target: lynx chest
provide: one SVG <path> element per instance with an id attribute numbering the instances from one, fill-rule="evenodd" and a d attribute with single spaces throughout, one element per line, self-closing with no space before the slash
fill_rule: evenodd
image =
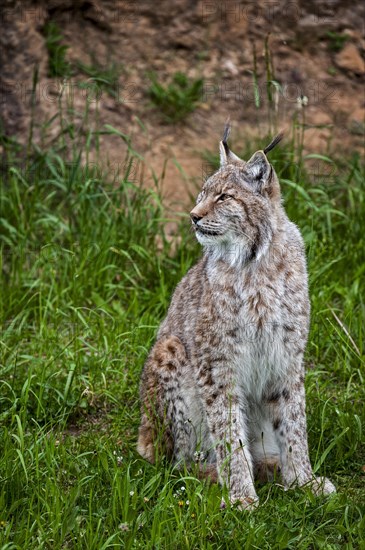
<path id="1" fill-rule="evenodd" d="M 304 349 L 305 339 L 302 328 L 303 323 L 298 313 L 303 307 L 303 295 L 286 296 L 284 283 L 279 277 L 274 281 L 267 276 L 260 277 L 220 278 L 214 277 L 209 289 L 210 299 L 205 299 L 202 314 L 196 321 L 200 337 L 196 343 L 203 347 L 210 346 L 212 357 L 218 356 L 226 357 L 227 368 L 233 368 L 238 380 L 252 388 L 252 392 L 259 393 L 267 386 L 285 378 L 297 352 Z"/>

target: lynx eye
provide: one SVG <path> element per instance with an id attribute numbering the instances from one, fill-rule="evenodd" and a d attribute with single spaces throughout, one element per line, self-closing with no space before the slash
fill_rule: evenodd
<path id="1" fill-rule="evenodd" d="M 231 196 L 231 195 L 223 193 L 222 194 L 218 196 L 217 201 L 217 202 L 221 202 L 226 200 L 232 197 Z"/>

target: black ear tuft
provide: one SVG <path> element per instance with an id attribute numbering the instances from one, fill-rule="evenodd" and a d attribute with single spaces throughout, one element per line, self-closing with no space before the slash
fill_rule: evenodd
<path id="1" fill-rule="evenodd" d="M 224 149 L 226 158 L 226 162 L 227 162 L 227 158 L 229 154 L 230 151 L 227 142 L 230 134 L 231 128 L 229 119 L 227 119 L 227 121 L 225 125 L 222 141 L 221 142 Z"/>
<path id="2" fill-rule="evenodd" d="M 220 166 L 222 167 L 228 164 L 239 164 L 241 165 L 245 163 L 241 159 L 230 150 L 227 141 L 229 137 L 231 128 L 229 118 L 226 123 L 222 140 L 219 145 L 220 155 Z"/>
<path id="3" fill-rule="evenodd" d="M 263 151 L 264 151 L 265 155 L 269 152 L 279 143 L 280 143 L 284 136 L 284 132 L 280 132 L 270 143 Z"/>
<path id="4" fill-rule="evenodd" d="M 228 139 L 231 131 L 230 119 L 228 118 L 225 125 L 222 141 L 226 149 Z"/>

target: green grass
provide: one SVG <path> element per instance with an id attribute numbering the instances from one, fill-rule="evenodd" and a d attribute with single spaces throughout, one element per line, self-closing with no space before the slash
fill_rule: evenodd
<path id="1" fill-rule="evenodd" d="M 54 77 L 67 78 L 71 76 L 72 70 L 71 64 L 67 61 L 66 56 L 69 46 L 62 43 L 63 37 L 58 26 L 54 21 L 50 20 L 44 25 L 43 32 L 45 39 L 45 43 L 48 53 L 48 77 Z"/>
<path id="2" fill-rule="evenodd" d="M 89 77 L 87 81 L 80 84 L 80 87 L 88 89 L 92 88 L 96 97 L 99 98 L 104 90 L 112 97 L 117 98 L 118 96 L 118 80 L 122 70 L 121 66 L 115 62 L 109 63 L 106 67 L 97 62 L 93 55 L 91 57 L 91 64 L 86 64 L 79 61 L 77 64 L 79 70 Z"/>
<path id="3" fill-rule="evenodd" d="M 365 415 L 363 403 L 364 369 L 365 194 L 364 171 L 358 157 L 333 161 L 323 158 L 302 158 L 298 164 L 293 143 L 273 151 L 272 160 L 283 181 L 282 185 L 288 214 L 301 228 L 308 250 L 312 306 L 312 326 L 306 359 L 308 374 L 306 381 L 310 453 L 317 472 L 333 479 L 339 492 L 330 499 L 316 498 L 300 489 L 286 492 L 274 484 L 259 487 L 260 506 L 252 515 L 232 508 L 220 509 L 222 488 L 198 481 L 193 472 L 177 472 L 168 464 L 149 465 L 135 451 L 139 413 L 138 388 L 140 373 L 157 328 L 166 311 L 174 287 L 201 253 L 189 230 L 188 219 L 181 221 L 178 243 L 170 244 L 163 233 L 166 219 L 157 193 L 140 188 L 128 180 L 128 170 L 114 178 L 80 164 L 80 151 L 75 150 L 71 163 L 56 149 L 41 151 L 20 162 L 9 143 L 5 150 L 8 156 L 2 179 L 0 235 L 2 291 L 1 295 L 0 438 L 0 549 L 74 548 L 99 550 L 108 548 L 185 549 L 298 549 L 364 549 L 364 450 L 362 446 Z"/>
<path id="4" fill-rule="evenodd" d="M 164 118 L 166 122 L 173 124 L 184 120 L 190 113 L 194 111 L 198 103 L 202 96 L 203 86 L 203 79 L 199 78 L 194 80 L 189 79 L 185 73 L 177 72 L 172 76 L 170 84 L 166 85 L 159 83 L 155 74 L 150 74 L 151 85 L 148 91 L 149 96 L 152 102 L 158 109 Z"/>
<path id="5" fill-rule="evenodd" d="M 326 39 L 327 37 L 329 49 L 333 52 L 337 53 L 341 51 L 348 40 L 350 35 L 334 32 L 329 30 L 326 34 Z"/>

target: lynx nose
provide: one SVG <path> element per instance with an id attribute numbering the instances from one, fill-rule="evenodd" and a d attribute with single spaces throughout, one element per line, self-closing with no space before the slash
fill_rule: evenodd
<path id="1" fill-rule="evenodd" d="M 203 219 L 201 218 L 203 217 L 196 214 L 192 211 L 190 214 L 190 216 L 194 224 L 197 224 L 199 220 Z"/>

